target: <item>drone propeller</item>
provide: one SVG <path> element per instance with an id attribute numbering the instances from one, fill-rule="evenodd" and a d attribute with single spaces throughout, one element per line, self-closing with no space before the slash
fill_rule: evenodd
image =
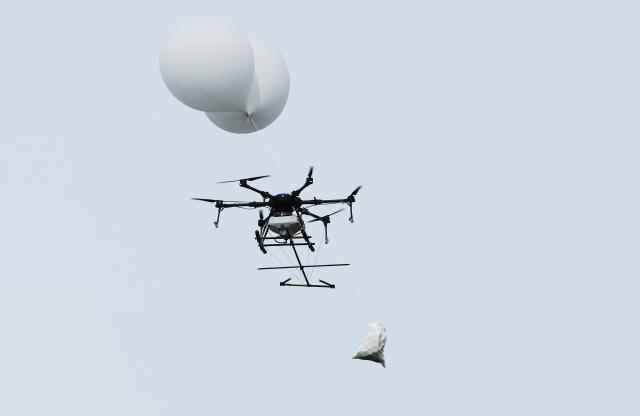
<path id="1" fill-rule="evenodd" d="M 323 223 L 325 222 L 329 223 L 330 222 L 330 218 L 329 217 L 340 212 L 344 210 L 344 208 L 343 208 L 327 215 L 323 216 L 319 218 L 313 218 L 315 219 L 308 221 L 311 222 L 322 221 Z"/>
<path id="2" fill-rule="evenodd" d="M 221 181 L 216 183 L 221 184 L 226 183 L 241 182 L 248 182 L 253 181 L 264 178 L 269 177 L 271 176 L 269 175 L 261 175 L 263 176 L 259 176 L 235 180 Z"/>
<path id="3" fill-rule="evenodd" d="M 349 207 L 350 213 L 349 220 L 352 224 L 354 222 L 353 213 L 353 205 L 352 205 L 355 201 L 355 195 L 359 192 L 362 187 L 363 186 L 358 186 L 358 187 L 354 189 L 350 195 L 346 198 L 346 201 Z"/>
<path id="4" fill-rule="evenodd" d="M 319 218 L 315 218 L 312 220 L 308 222 L 311 222 L 322 221 L 324 227 L 325 235 L 325 244 L 328 244 L 329 240 L 327 227 L 330 222 L 330 216 L 331 216 L 344 210 L 344 208 L 343 208 L 334 212 Z"/>
<path id="5" fill-rule="evenodd" d="M 259 210 L 259 218 L 258 225 L 259 227 L 263 227 L 265 223 L 264 214 L 262 210 Z"/>
<path id="6" fill-rule="evenodd" d="M 303 190 L 312 184 L 313 184 L 313 179 L 312 175 L 313 175 L 314 168 L 312 165 L 309 169 L 305 182 L 301 187 L 291 192 L 291 196 L 298 197 Z"/>
<path id="7" fill-rule="evenodd" d="M 222 200 L 211 199 L 201 198 L 191 198 L 192 200 L 196 200 L 200 201 L 213 203 L 222 202 Z"/>
<path id="8" fill-rule="evenodd" d="M 247 201 L 242 201 L 222 200 L 212 199 L 202 198 L 192 198 L 190 199 L 195 200 L 213 203 L 223 202 L 234 203 L 247 203 Z"/>

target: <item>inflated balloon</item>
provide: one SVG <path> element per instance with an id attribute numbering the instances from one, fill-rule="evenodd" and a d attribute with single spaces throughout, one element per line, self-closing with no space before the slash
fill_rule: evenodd
<path id="1" fill-rule="evenodd" d="M 250 37 L 254 58 L 255 71 L 251 89 L 244 108 L 233 112 L 207 112 L 206 114 L 213 123 L 224 130 L 235 133 L 251 133 L 267 127 L 281 114 L 287 101 L 289 90 L 289 73 L 285 62 L 281 54 L 273 47 L 265 42 L 254 37 Z"/>
<path id="2" fill-rule="evenodd" d="M 185 105 L 201 111 L 244 111 L 254 77 L 254 55 L 250 40 L 244 32 L 232 24 L 223 20 L 206 17 L 196 17 L 181 21 L 171 29 L 161 50 L 159 60 L 161 74 L 166 85 L 173 95 Z"/>

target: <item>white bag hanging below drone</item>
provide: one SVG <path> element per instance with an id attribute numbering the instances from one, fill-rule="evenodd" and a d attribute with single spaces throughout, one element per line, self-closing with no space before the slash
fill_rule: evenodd
<path id="1" fill-rule="evenodd" d="M 385 368 L 384 349 L 387 337 L 385 328 L 380 323 L 370 323 L 368 326 L 368 330 L 357 353 L 354 355 L 353 359 L 358 359 L 367 360 L 379 363 Z"/>

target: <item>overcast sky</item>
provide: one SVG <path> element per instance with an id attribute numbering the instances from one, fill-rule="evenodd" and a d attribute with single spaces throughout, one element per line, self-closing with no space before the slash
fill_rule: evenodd
<path id="1" fill-rule="evenodd" d="M 327 414 L 505 416 L 640 414 L 639 240 L 640 6 L 633 1 L 504 1 L 394 2 L 192 1 L 58 1 L 9 2 L 0 13 L 1 86 L 0 161 L 0 415 L 323 415 Z M 179 103 L 164 86 L 158 68 L 158 50 L 171 23 L 192 13 L 223 16 L 279 48 L 288 63 L 292 85 L 287 106 L 275 124 L 253 135 L 234 135 L 218 129 L 204 115 Z M 275 258 L 261 254 L 252 238 L 257 212 L 225 210 L 220 229 L 213 229 L 214 207 L 188 199 L 193 196 L 235 199 L 253 198 L 251 192 L 215 181 L 271 173 L 260 185 L 275 193 L 302 185 L 309 165 L 315 165 L 315 183 L 303 195 L 342 198 L 360 184 L 353 225 L 342 212 L 330 224 L 331 243 L 320 250 L 318 262 L 351 262 L 351 268 L 318 269 L 313 276 L 336 283 L 336 291 L 278 287 L 283 272 L 257 272 L 256 267 L 278 265 Z M 370 362 L 350 360 L 370 322 L 376 320 L 388 327 L 387 369 Z M 310 233 L 321 242 L 321 226 L 314 222 Z"/>

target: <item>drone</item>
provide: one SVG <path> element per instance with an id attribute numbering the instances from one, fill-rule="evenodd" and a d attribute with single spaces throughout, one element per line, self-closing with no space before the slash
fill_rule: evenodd
<path id="1" fill-rule="evenodd" d="M 287 246 L 292 248 L 298 264 L 297 266 L 267 267 L 258 268 L 258 270 L 291 269 L 299 269 L 304 277 L 305 284 L 290 283 L 291 277 L 281 282 L 280 286 L 335 288 L 335 285 L 319 279 L 320 284 L 311 284 L 305 270 L 306 268 L 323 267 L 350 266 L 348 263 L 309 265 L 302 265 L 296 246 L 306 246 L 311 252 L 315 251 L 315 245 L 306 231 L 305 217 L 311 217 L 308 223 L 320 221 L 324 227 L 324 236 L 325 244 L 329 243 L 328 232 L 328 225 L 331 221 L 330 217 L 344 210 L 343 208 L 329 214 L 321 216 L 309 211 L 309 207 L 332 204 L 346 204 L 350 210 L 349 222 L 354 223 L 353 206 L 355 198 L 362 186 L 355 188 L 346 198 L 336 199 L 304 199 L 300 197 L 301 192 L 313 183 L 313 166 L 308 172 L 305 182 L 301 187 L 290 192 L 273 195 L 248 183 L 271 176 L 265 175 L 227 181 L 217 183 L 239 183 L 240 187 L 248 189 L 262 196 L 262 201 L 226 201 L 217 199 L 197 198 L 191 199 L 215 204 L 218 211 L 214 226 L 218 228 L 220 221 L 220 213 L 227 208 L 242 208 L 247 209 L 265 208 L 269 210 L 265 218 L 262 209 L 259 212 L 258 228 L 255 232 L 255 238 L 261 251 L 266 255 L 268 247 Z"/>

